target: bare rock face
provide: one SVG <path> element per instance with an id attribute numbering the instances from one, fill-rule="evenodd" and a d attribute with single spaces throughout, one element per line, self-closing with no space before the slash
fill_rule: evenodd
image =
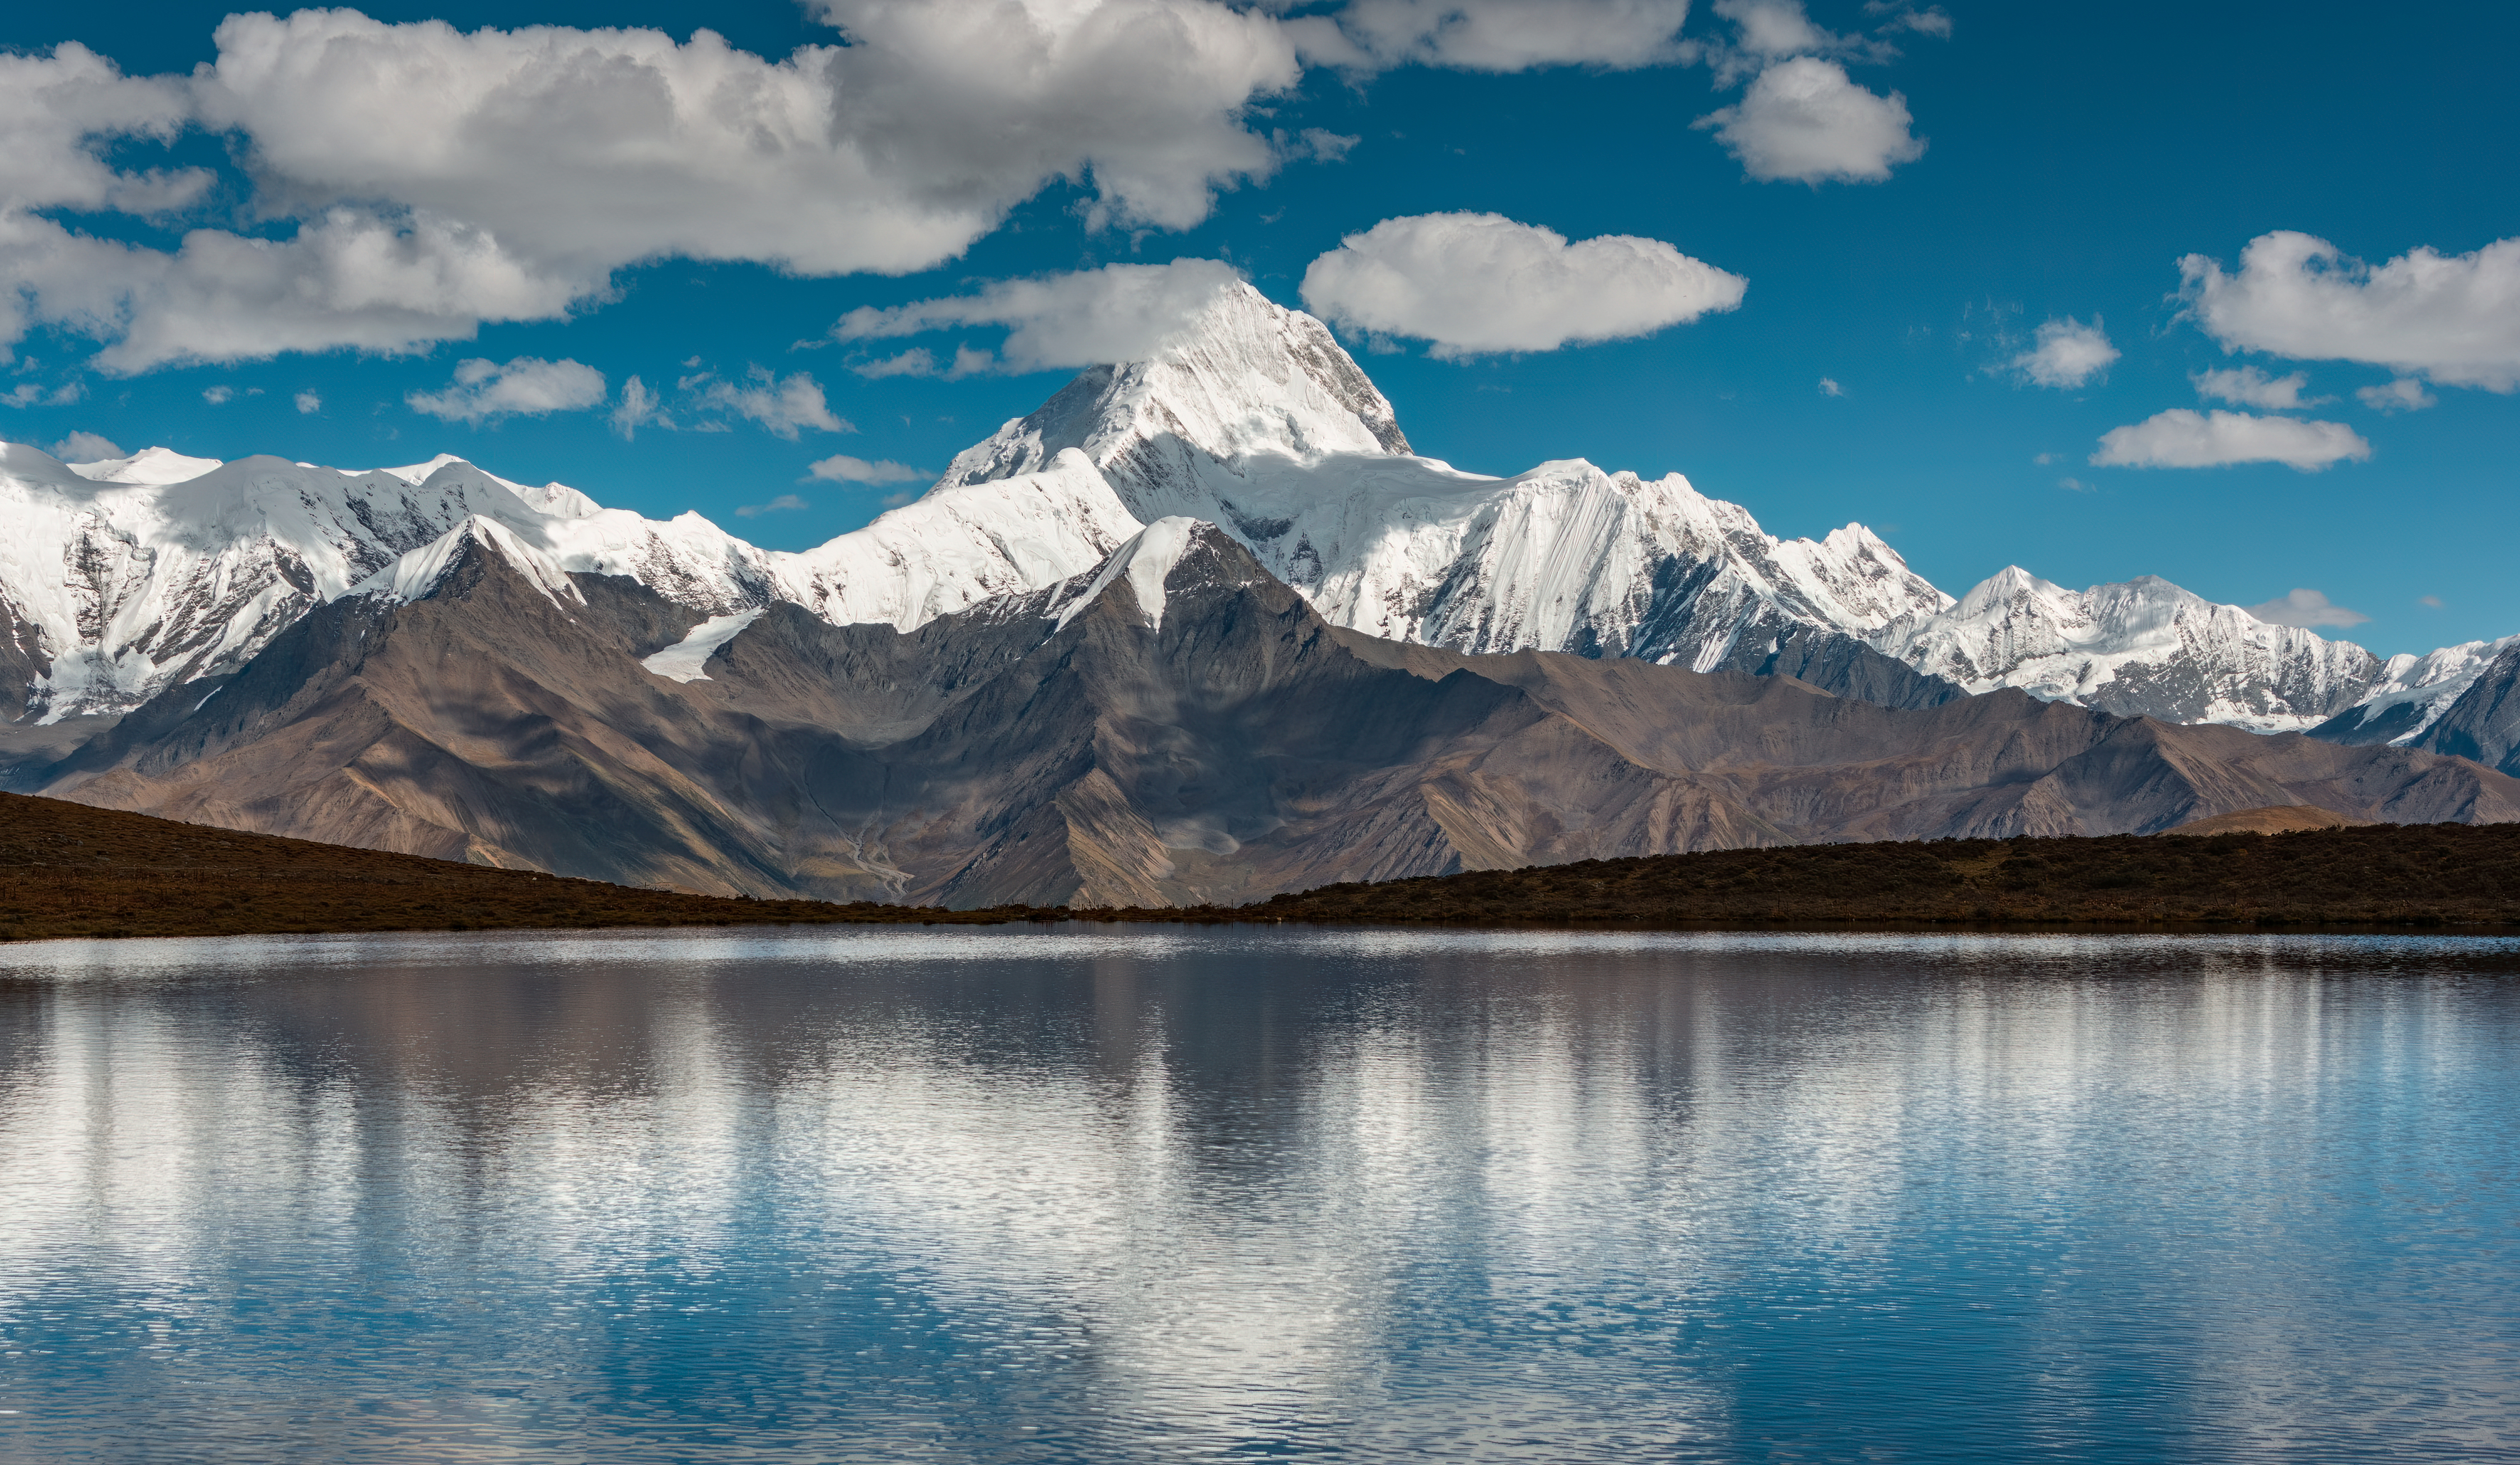
<path id="1" fill-rule="evenodd" d="M 205 697 L 198 684 L 159 696 L 40 779 L 55 796 L 235 827 L 712 893 L 864 898 L 952 905 L 1238 903 L 1326 883 L 1639 854 L 1826 840 L 2146 831 L 2243 809 L 2305 803 L 2373 821 L 2520 820 L 2520 781 L 2439 754 L 2119 718 L 2008 690 L 1913 711 L 1841 698 L 1797 681 L 1547 652 L 1477 656 L 1337 629 L 1220 528 L 1175 517 L 1148 525 L 1088 572 L 898 631 L 887 625 L 833 625 L 782 601 L 733 628 L 623 577 L 562 572 L 517 536 L 472 530 L 309 613 Z"/>

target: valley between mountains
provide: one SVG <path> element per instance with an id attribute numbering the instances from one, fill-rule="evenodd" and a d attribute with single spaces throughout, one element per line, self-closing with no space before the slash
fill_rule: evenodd
<path id="1" fill-rule="evenodd" d="M 1236 905 L 1324 885 L 1686 851 L 1833 842 L 2149 832 L 2238 810 L 2302 804 L 2375 822 L 2520 821 L 2520 637 L 2389 660 L 2145 580 L 2074 594 L 2011 569 L 1953 600 L 1859 525 L 1817 540 L 1777 541 L 1737 506 L 1571 459 L 1497 480 L 1413 455 L 1387 403 L 1321 324 L 1238 287 L 1150 359 L 1094 370 L 959 459 L 924 498 L 813 552 L 764 553 L 693 514 L 653 523 L 562 487 L 514 485 L 458 460 L 355 473 L 260 458 L 220 465 L 162 452 L 70 466 L 16 444 L 0 456 L 0 775 L 10 788 L 225 827 L 715 895 L 987 907 Z"/>

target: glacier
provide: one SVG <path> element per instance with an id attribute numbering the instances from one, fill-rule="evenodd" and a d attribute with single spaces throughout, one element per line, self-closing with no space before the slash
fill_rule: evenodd
<path id="1" fill-rule="evenodd" d="M 1217 525 L 1337 627 L 1471 653 L 1535 649 L 1808 677 L 1856 696 L 1935 698 L 2009 688 L 2104 711 L 2277 732 L 2314 727 L 2358 708 L 2448 707 L 2502 642 L 2382 662 L 2360 646 L 2271 624 L 2150 576 L 2073 593 L 2010 566 L 1955 600 L 1860 523 L 1810 540 L 1768 535 L 1743 507 L 1700 494 L 1681 473 L 1650 477 L 1568 458 L 1498 478 L 1415 453 L 1389 402 L 1321 322 L 1238 284 L 1144 360 L 1094 368 L 957 458 L 924 496 L 810 551 L 765 552 L 692 511 L 661 521 L 604 507 L 573 486 L 513 482 L 450 454 L 399 467 L 338 469 L 262 456 L 225 463 L 152 448 L 125 458 L 68 466 L 23 444 L 0 447 L 0 679 L 23 682 L 20 707 L 0 684 L 0 721 L 125 713 L 169 687 L 235 670 L 313 606 L 351 593 L 408 594 L 470 536 L 497 548 L 556 595 L 569 572 L 628 575 L 718 628 L 785 600 L 833 624 L 888 624 L 903 632 L 991 599 L 1033 594 L 1079 576 L 1170 520 Z M 663 664 L 696 675 L 717 642 Z"/>

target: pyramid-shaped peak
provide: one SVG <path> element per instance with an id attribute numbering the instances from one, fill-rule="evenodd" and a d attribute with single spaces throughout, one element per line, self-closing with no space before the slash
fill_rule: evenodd
<path id="1" fill-rule="evenodd" d="M 1401 456 L 1411 451 L 1390 404 L 1319 319 L 1277 304 L 1239 281 L 1222 287 L 1144 358 L 1083 372 L 1040 408 L 957 457 L 939 486 L 976 484 L 1043 470 L 1065 449 L 1078 448 L 1144 520 L 1209 509 L 1212 497 L 1179 492 L 1191 482 L 1255 459 L 1276 458 L 1310 464 L 1337 455 Z"/>
<path id="2" fill-rule="evenodd" d="M 351 595 L 369 595 L 405 604 L 430 598 L 453 572 L 478 555 L 514 569 L 558 608 L 564 599 L 583 605 L 586 599 L 557 559 L 547 552 L 527 544 L 515 531 L 486 516 L 474 514 L 427 545 L 412 550 L 350 589 Z"/>
<path id="3" fill-rule="evenodd" d="M 1212 557 L 1224 554 L 1248 566 L 1254 575 L 1263 573 L 1239 545 L 1211 523 L 1185 516 L 1168 516 L 1150 523 L 1108 555 L 1080 592 L 1053 611 L 1058 627 L 1062 629 L 1113 586 L 1125 579 L 1149 629 L 1160 629 L 1176 573 L 1202 549 Z"/>

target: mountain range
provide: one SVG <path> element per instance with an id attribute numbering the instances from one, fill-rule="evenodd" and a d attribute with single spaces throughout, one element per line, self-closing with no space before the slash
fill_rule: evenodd
<path id="1" fill-rule="evenodd" d="M 2520 820 L 2520 638 L 2390 660 L 2143 579 L 2074 594 L 2011 568 L 1953 600 L 1862 526 L 1783 542 L 1676 474 L 1652 480 L 1570 459 L 1496 479 L 1413 454 L 1388 403 L 1322 324 L 1239 287 L 1147 360 L 1087 371 L 1032 414 L 960 455 L 926 496 L 815 551 L 766 553 L 689 513 L 657 523 L 556 484 L 528 488 L 458 460 L 353 472 L 259 457 L 222 464 L 158 451 L 73 466 L 18 444 L 0 455 L 0 775 L 11 786 L 211 823 L 698 891 L 979 904 L 1237 902 L 1331 881 L 1738 845 L 1979 834 L 2121 832 L 2278 802 L 2395 821 Z"/>

